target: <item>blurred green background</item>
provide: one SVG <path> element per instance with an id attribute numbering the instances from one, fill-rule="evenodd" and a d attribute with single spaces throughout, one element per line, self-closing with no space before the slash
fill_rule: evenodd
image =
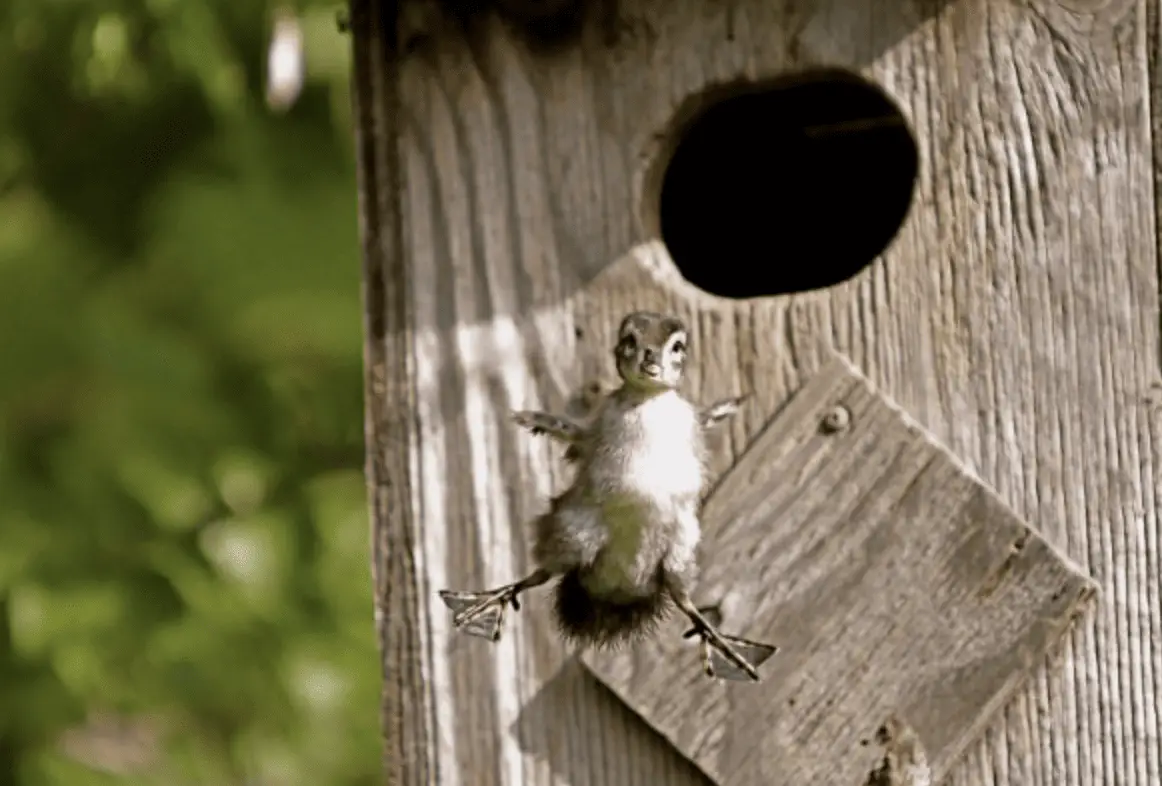
<path id="1" fill-rule="evenodd" d="M 339 785 L 379 782 L 378 662 L 374 642 L 362 460 L 361 347 L 356 197 L 349 87 L 349 39 L 335 28 L 336 3 L 298 2 L 307 68 L 304 89 L 288 111 L 271 110 L 264 97 L 273 8 L 263 0 L 6 0 L 0 3 L 0 784 Z"/>

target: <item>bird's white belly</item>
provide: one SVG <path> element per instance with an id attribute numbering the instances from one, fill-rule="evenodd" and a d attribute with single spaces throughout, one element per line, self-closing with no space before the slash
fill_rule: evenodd
<path id="1" fill-rule="evenodd" d="M 702 490 L 703 468 L 697 452 L 696 424 L 690 406 L 675 395 L 663 395 L 639 407 L 627 419 L 615 421 L 618 432 L 604 435 L 608 441 L 622 449 L 601 453 L 593 470 L 596 476 L 606 478 L 599 503 L 604 546 L 589 569 L 586 584 L 591 591 L 606 595 L 647 593 L 660 562 L 676 539 L 684 542 L 685 532 L 676 537 Z"/>
<path id="2" fill-rule="evenodd" d="M 606 532 L 605 545 L 591 569 L 590 588 L 603 594 L 645 591 L 668 547 L 667 542 L 673 538 L 672 533 L 683 519 L 682 512 L 696 500 L 701 484 L 701 468 L 694 454 L 683 456 L 678 450 L 668 450 L 652 456 L 634 455 L 623 487 L 607 496 L 601 506 L 601 515 Z"/>
<path id="3" fill-rule="evenodd" d="M 682 498 L 699 494 L 702 481 L 702 469 L 698 458 L 691 449 L 689 443 L 671 439 L 660 439 L 629 456 L 626 470 L 626 486 L 646 497 L 661 502 L 667 498 Z"/>

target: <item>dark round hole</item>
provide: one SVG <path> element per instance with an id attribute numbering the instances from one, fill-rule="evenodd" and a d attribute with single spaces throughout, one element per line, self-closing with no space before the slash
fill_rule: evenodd
<path id="1" fill-rule="evenodd" d="M 685 125 L 661 180 L 659 215 L 661 236 L 677 266 L 689 282 L 715 295 L 741 298 L 805 291 L 831 286 L 857 274 L 887 248 L 908 213 L 918 169 L 918 152 L 914 138 L 899 110 L 885 93 L 851 72 L 828 71 L 801 75 L 760 89 L 752 87 L 714 101 Z"/>

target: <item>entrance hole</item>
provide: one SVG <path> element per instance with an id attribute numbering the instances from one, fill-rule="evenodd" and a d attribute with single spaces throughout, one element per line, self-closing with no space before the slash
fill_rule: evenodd
<path id="1" fill-rule="evenodd" d="M 658 198 L 659 233 L 678 269 L 691 284 L 718 296 L 741 298 L 800 292 L 833 286 L 859 273 L 886 249 L 907 216 L 918 171 L 917 144 L 901 112 L 885 92 L 853 73 L 827 70 L 701 100 L 702 109 L 676 130 L 671 156 L 662 173 Z"/>

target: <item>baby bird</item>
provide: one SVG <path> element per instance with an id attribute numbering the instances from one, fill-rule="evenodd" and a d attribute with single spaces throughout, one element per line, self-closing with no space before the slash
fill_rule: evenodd
<path id="1" fill-rule="evenodd" d="M 567 456 L 578 468 L 572 486 L 550 501 L 549 511 L 535 519 L 533 557 L 537 570 L 515 583 L 482 592 L 439 592 L 454 614 L 453 625 L 465 632 L 498 641 L 508 604 L 519 611 L 519 594 L 556 578 L 555 616 L 563 637 L 583 646 L 614 646 L 650 633 L 676 606 L 694 625 L 686 634 L 702 640 L 703 668 L 709 676 L 732 680 L 759 680 L 757 668 L 777 651 L 777 647 L 722 634 L 689 597 L 697 575 L 696 549 L 701 535 L 699 508 L 706 483 L 704 431 L 737 412 L 741 399 L 727 399 L 700 411 L 678 392 L 688 355 L 689 333 L 680 318 L 649 312 L 634 312 L 623 318 L 613 353 L 622 385 L 604 398 L 590 423 L 582 424 L 561 416 L 537 412 L 513 413 L 516 423 L 569 445 Z"/>

